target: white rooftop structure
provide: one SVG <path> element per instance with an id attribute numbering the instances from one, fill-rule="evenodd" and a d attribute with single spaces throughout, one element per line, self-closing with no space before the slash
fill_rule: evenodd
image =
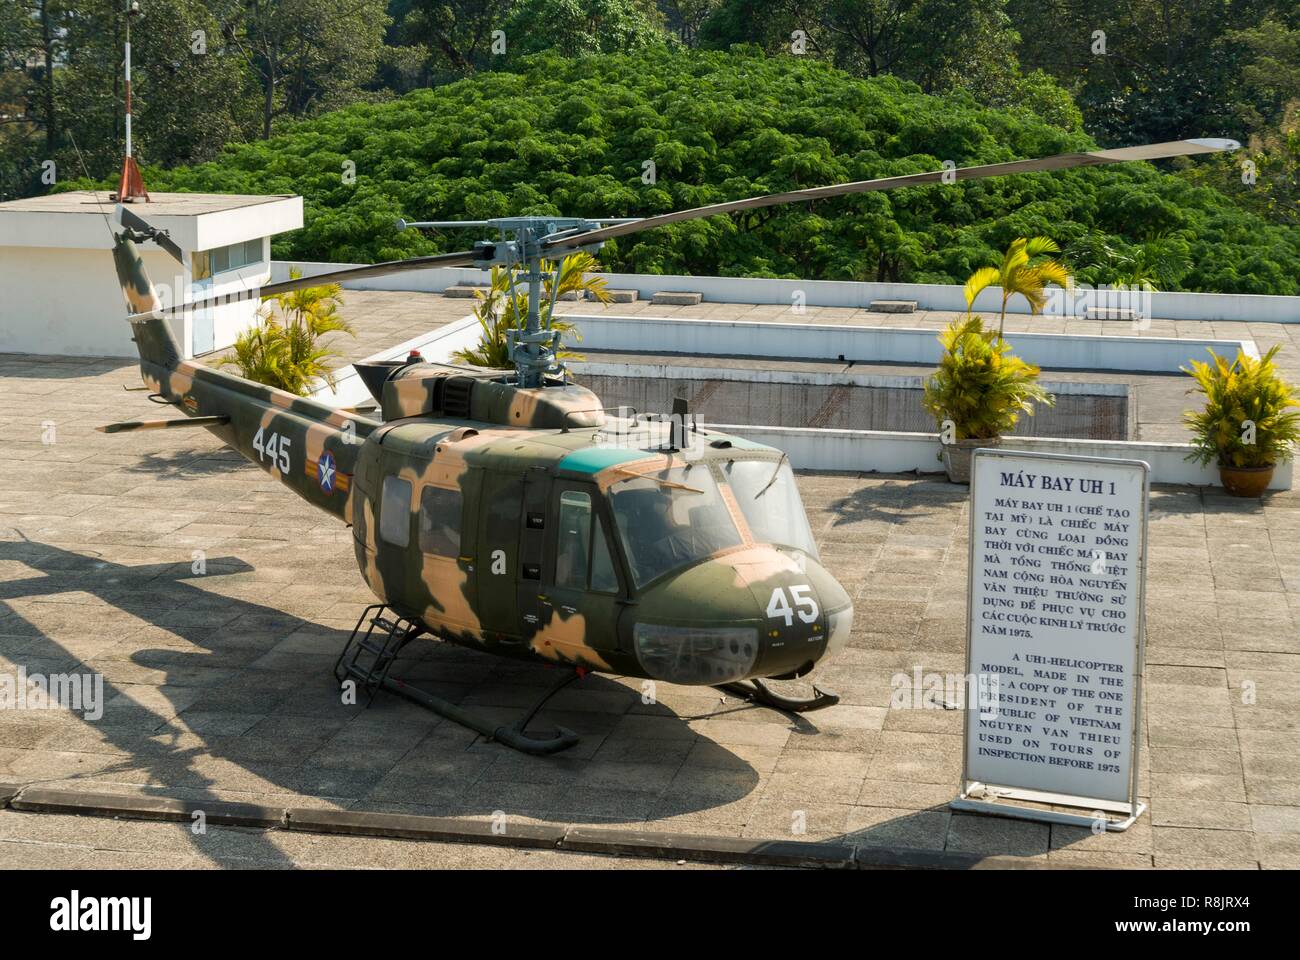
<path id="1" fill-rule="evenodd" d="M 132 357 L 136 355 L 125 319 L 126 311 L 111 258 L 113 204 L 104 193 L 76 191 L 0 203 L 0 352 Z M 261 285 L 270 279 L 270 237 L 303 225 L 302 198 L 290 195 L 259 196 L 186 193 L 151 194 L 151 202 L 132 203 L 131 210 L 166 232 L 185 254 L 182 266 L 151 242 L 141 245 L 146 267 L 164 304 L 192 301 Z M 175 334 L 187 358 L 230 345 L 239 331 L 252 322 L 259 302 L 255 299 L 193 311 L 174 319 Z"/>

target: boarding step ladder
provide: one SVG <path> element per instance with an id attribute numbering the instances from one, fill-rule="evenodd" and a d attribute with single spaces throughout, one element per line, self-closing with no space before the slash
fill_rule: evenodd
<path id="1" fill-rule="evenodd" d="M 392 664 L 407 643 L 425 631 L 420 625 L 391 611 L 383 604 L 374 604 L 365 609 L 336 662 L 333 673 L 340 685 L 351 679 L 368 692 L 367 707 L 385 681 Z"/>

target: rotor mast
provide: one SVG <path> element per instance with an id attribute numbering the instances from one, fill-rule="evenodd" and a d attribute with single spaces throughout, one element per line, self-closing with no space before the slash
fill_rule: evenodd
<path id="1" fill-rule="evenodd" d="M 517 384 L 522 387 L 541 387 L 564 382 L 565 367 L 559 356 L 561 334 L 543 323 L 541 302 L 544 291 L 543 264 L 546 246 L 570 237 L 609 226 L 635 222 L 636 218 L 591 220 L 580 218 L 526 216 L 475 221 L 397 221 L 397 229 L 418 228 L 489 227 L 499 230 L 500 240 L 476 242 L 474 266 L 482 270 L 500 266 L 509 271 L 508 294 L 515 303 L 515 271 L 522 271 L 527 286 L 525 323 L 522 329 L 512 326 L 506 332 L 510 361 L 515 364 Z M 563 257 L 578 251 L 594 252 L 603 246 L 603 240 L 565 248 L 555 266 L 547 315 L 552 316 L 558 293 Z"/>

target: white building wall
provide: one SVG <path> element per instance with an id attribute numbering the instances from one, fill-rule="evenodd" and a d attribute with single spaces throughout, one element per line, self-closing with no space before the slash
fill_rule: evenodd
<path id="1" fill-rule="evenodd" d="M 113 266 L 113 206 L 89 192 L 74 192 L 0 203 L 0 352 L 135 358 L 136 352 L 125 323 L 126 309 Z M 136 244 L 164 307 L 201 298 L 210 293 L 236 293 L 262 286 L 270 278 L 269 236 L 302 226 L 302 198 L 293 196 L 252 197 L 197 194 L 156 194 L 154 204 L 141 204 L 137 212 L 168 234 L 186 255 L 183 268 L 151 242 Z M 226 347 L 255 319 L 260 304 L 256 298 L 193 311 L 172 321 L 183 356 Z M 261 261 L 224 273 L 200 285 L 192 285 L 192 253 L 251 240 L 261 241 Z"/>
<path id="2" fill-rule="evenodd" d="M 126 319 L 128 313 L 115 272 L 111 253 L 107 250 L 35 248 L 0 246 L 0 323 L 0 352 L 81 356 L 137 357 Z M 155 280 L 169 283 L 177 264 L 162 251 L 145 251 L 143 255 L 146 268 Z M 183 318 L 175 318 L 172 326 L 179 342 L 186 342 Z"/>

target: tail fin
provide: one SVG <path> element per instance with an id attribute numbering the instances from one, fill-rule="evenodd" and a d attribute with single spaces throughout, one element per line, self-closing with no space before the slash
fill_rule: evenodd
<path id="1" fill-rule="evenodd" d="M 159 374 L 174 369 L 181 360 L 180 350 L 168 322 L 161 312 L 162 304 L 145 270 L 142 258 L 131 236 L 124 232 L 115 235 L 113 253 L 115 266 L 122 292 L 132 319 L 132 336 L 140 355 L 143 373 Z M 149 366 L 159 369 L 149 371 Z"/>

